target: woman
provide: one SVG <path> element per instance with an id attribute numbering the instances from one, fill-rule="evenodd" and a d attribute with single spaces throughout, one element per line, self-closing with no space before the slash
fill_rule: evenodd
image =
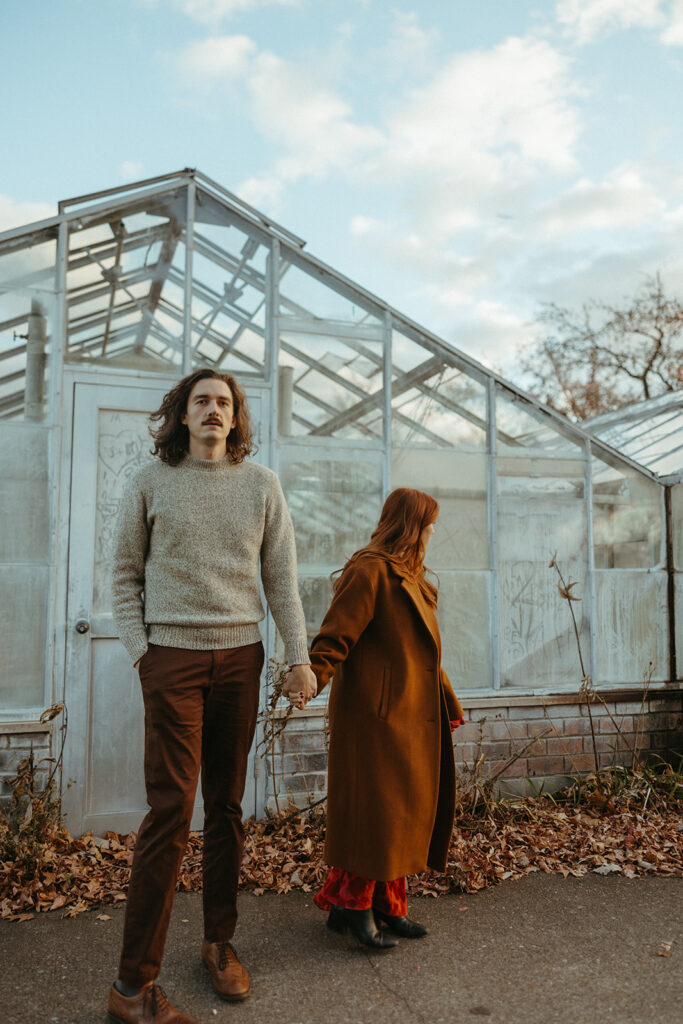
<path id="1" fill-rule="evenodd" d="M 329 911 L 328 927 L 338 932 L 349 928 L 362 944 L 380 949 L 394 947 L 398 940 L 376 926 L 381 923 L 398 936 L 413 938 L 426 934 L 426 929 L 407 918 L 405 876 L 430 868 L 445 871 L 454 815 L 455 773 L 451 729 L 463 721 L 463 710 L 441 665 L 441 643 L 436 616 L 437 590 L 425 574 L 424 555 L 438 515 L 438 504 L 430 495 L 402 487 L 389 494 L 369 544 L 351 557 L 336 581 L 332 603 L 312 645 L 311 662 L 320 692 L 334 675 L 330 706 L 326 860 L 332 867 L 323 889 L 315 898 L 316 905 Z"/>

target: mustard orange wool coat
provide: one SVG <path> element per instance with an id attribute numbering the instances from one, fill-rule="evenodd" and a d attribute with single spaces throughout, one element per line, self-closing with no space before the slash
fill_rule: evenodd
<path id="1" fill-rule="evenodd" d="M 381 555 L 365 552 L 347 565 L 310 653 L 319 691 L 335 676 L 330 698 L 330 740 L 325 858 L 329 864 L 372 879 L 391 880 L 429 868 L 445 870 L 454 815 L 455 770 L 450 721 L 462 717 L 462 708 L 441 665 L 441 641 L 435 612 L 423 598 L 418 586 Z"/>

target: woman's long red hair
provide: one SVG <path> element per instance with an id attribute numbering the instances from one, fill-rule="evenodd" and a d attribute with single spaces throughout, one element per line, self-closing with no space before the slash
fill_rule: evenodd
<path id="1" fill-rule="evenodd" d="M 425 551 L 423 536 L 424 529 L 437 520 L 439 509 L 437 501 L 427 493 L 408 488 L 397 488 L 389 494 L 383 507 L 378 524 L 371 536 L 369 544 L 355 553 L 349 561 L 354 560 L 363 553 L 370 552 L 381 554 L 414 579 L 428 603 L 434 607 L 437 603 L 437 587 L 427 579 L 424 563 Z"/>

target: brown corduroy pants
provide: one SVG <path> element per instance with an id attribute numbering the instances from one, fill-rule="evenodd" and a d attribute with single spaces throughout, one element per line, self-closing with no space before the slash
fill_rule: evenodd
<path id="1" fill-rule="evenodd" d="M 234 649 L 199 651 L 150 645 L 139 667 L 145 710 L 145 779 L 149 811 L 141 825 L 136 845 L 129 888 L 119 977 L 129 985 L 141 985 L 158 977 L 178 875 L 188 837 L 200 767 L 204 805 L 203 892 L 204 936 L 209 943 L 232 938 L 237 920 L 236 897 L 244 844 L 241 803 L 245 785 L 248 755 L 253 739 L 258 711 L 260 675 L 265 655 L 261 642 Z"/>

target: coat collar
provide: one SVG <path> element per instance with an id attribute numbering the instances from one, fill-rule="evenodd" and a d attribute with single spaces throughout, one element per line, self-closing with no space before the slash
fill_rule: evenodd
<path id="1" fill-rule="evenodd" d="M 410 597 L 416 609 L 430 634 L 440 658 L 441 653 L 441 646 L 439 629 L 434 609 L 430 606 L 424 598 L 417 583 L 405 574 L 399 573 L 402 577 L 401 586 Z"/>
<path id="2" fill-rule="evenodd" d="M 440 658 L 441 654 L 441 643 L 438 623 L 434 609 L 427 603 L 422 594 L 419 587 L 410 573 L 379 552 L 368 552 L 363 557 L 374 557 L 387 564 L 393 573 L 401 579 L 401 586 L 410 597 L 418 613 L 430 635 Z"/>

